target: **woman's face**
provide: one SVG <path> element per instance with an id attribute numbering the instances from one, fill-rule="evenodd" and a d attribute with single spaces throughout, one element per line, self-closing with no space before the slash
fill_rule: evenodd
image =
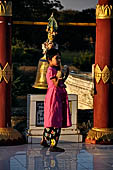
<path id="1" fill-rule="evenodd" d="M 50 66 L 60 66 L 61 61 L 61 57 L 58 53 L 57 55 L 53 56 L 51 60 L 49 60 Z"/>

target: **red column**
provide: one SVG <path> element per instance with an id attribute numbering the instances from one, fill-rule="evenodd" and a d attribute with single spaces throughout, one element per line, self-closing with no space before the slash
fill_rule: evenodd
<path id="1" fill-rule="evenodd" d="M 23 143 L 24 141 L 21 134 L 16 130 L 12 128 L 11 127 L 11 72 L 12 74 L 11 67 L 12 62 L 11 59 L 11 25 L 12 7 L 12 3 L 9 1 L 0 1 L 0 145 L 10 145 Z"/>
<path id="2" fill-rule="evenodd" d="M 96 45 L 95 62 L 95 66 L 98 64 L 101 70 L 102 71 L 106 65 L 110 70 L 113 66 L 113 55 L 111 50 L 112 46 L 111 41 L 113 39 L 112 34 L 113 29 L 112 25 L 113 19 L 112 20 L 110 16 L 109 18 L 97 18 L 96 21 Z M 95 80 L 95 85 L 96 89 L 94 97 L 94 127 L 99 128 L 108 128 L 113 127 L 113 123 L 111 124 L 110 118 L 111 120 L 110 114 L 111 112 L 113 115 L 113 111 L 111 108 L 113 102 L 111 97 L 113 93 L 113 86 L 110 81 L 109 81 L 105 83 L 103 82 L 102 77 L 99 82 L 98 84 Z M 99 5 L 107 5 L 112 4 L 112 1 L 110 0 L 99 0 Z M 113 122 L 113 118 L 112 120 Z"/>
<path id="3" fill-rule="evenodd" d="M 113 93 L 113 84 L 111 83 L 111 79 L 113 64 L 113 13 L 113 0 L 99 0 L 97 5 L 96 8 L 96 41 L 95 62 L 95 84 L 94 105 L 94 128 L 91 129 L 93 130 L 90 130 L 86 139 L 86 142 L 93 143 L 113 143 L 113 99 L 112 101 Z"/>
<path id="4" fill-rule="evenodd" d="M 9 67 L 11 68 L 11 36 L 11 17 L 9 16 L 0 16 L 0 63 L 2 71 L 3 73 L 3 70 L 6 64 L 8 63 Z M 5 74 L 6 72 L 6 79 L 8 75 L 9 82 L 5 81 L 5 79 L 3 75 L 2 74 L 2 79 L 0 85 L 0 128 L 6 127 L 11 125 L 11 120 L 10 116 L 11 110 L 11 79 L 10 70 L 8 73 L 6 69 Z"/>

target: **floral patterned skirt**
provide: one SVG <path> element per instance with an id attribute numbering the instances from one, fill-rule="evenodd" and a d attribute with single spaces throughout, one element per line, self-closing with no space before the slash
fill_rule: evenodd
<path id="1" fill-rule="evenodd" d="M 44 128 L 43 137 L 44 140 L 49 141 L 50 141 L 50 146 L 54 147 L 55 146 L 57 145 L 59 138 L 61 130 L 61 128 L 50 127 L 48 128 Z"/>

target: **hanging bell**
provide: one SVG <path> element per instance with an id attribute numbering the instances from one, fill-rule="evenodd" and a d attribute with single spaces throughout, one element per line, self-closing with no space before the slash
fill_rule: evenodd
<path id="1" fill-rule="evenodd" d="M 46 59 L 46 53 L 48 49 L 49 51 L 49 49 L 57 47 L 58 49 L 58 45 L 55 43 L 53 41 L 55 37 L 55 36 L 57 33 L 58 26 L 56 21 L 53 15 L 53 13 L 50 18 L 49 19 L 49 20 L 46 31 L 48 32 L 48 40 L 47 38 L 46 42 L 43 43 L 42 46 L 44 57 L 43 57 L 39 60 L 37 73 L 35 82 L 33 86 L 31 87 L 42 89 L 47 89 L 48 87 L 46 79 L 46 75 L 47 71 L 49 65 Z"/>
<path id="2" fill-rule="evenodd" d="M 46 59 L 46 58 L 45 54 L 44 57 L 43 57 L 39 60 L 37 74 L 36 75 L 36 79 L 34 85 L 31 87 L 42 89 L 47 89 L 48 87 L 46 79 L 46 75 L 48 67 L 48 63 Z"/>

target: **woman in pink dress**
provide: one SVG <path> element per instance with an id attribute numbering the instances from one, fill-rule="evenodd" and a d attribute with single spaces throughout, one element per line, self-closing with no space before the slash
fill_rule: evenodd
<path id="1" fill-rule="evenodd" d="M 58 50 L 51 48 L 53 49 L 48 50 L 46 55 L 49 65 L 46 76 L 48 85 L 48 88 L 44 103 L 44 129 L 43 138 L 40 144 L 46 147 L 48 147 L 49 146 L 47 142 L 48 141 L 50 141 L 50 149 L 48 149 L 52 152 L 62 152 L 65 150 L 57 147 L 56 147 L 58 142 L 61 130 L 61 128 L 64 128 L 69 127 L 72 125 L 71 120 L 71 115 L 70 115 L 68 99 L 67 93 L 65 89 L 65 85 L 64 82 L 66 79 L 69 73 L 69 69 L 67 72 L 66 76 L 62 78 L 62 74 L 61 71 L 59 71 L 61 60 L 60 52 Z"/>

